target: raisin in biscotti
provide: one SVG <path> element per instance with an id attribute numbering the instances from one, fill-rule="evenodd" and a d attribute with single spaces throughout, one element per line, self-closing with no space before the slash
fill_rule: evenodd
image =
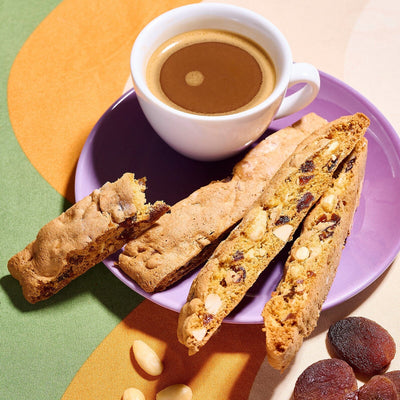
<path id="1" fill-rule="evenodd" d="M 245 156 L 234 168 L 232 177 L 226 180 L 213 182 L 197 190 L 189 196 L 171 207 L 171 212 L 165 215 L 150 229 L 136 239 L 128 243 L 119 258 L 118 266 L 147 292 L 162 291 L 184 275 L 205 261 L 227 231 L 242 218 L 248 207 L 254 202 L 270 179 L 294 150 L 298 144 L 316 129 L 328 122 L 315 114 L 310 113 L 292 126 L 274 133 L 262 141 Z"/>
<path id="2" fill-rule="evenodd" d="M 309 210 L 332 183 L 332 175 L 339 164 L 351 151 L 364 134 L 369 124 L 369 119 L 360 113 L 353 116 L 343 117 L 328 124 L 315 132 L 297 147 L 295 152 L 281 167 L 257 202 L 246 214 L 242 221 L 218 247 L 193 282 L 187 300 L 180 313 L 178 324 L 178 338 L 189 350 L 189 354 L 194 354 L 208 341 L 224 319 L 242 299 L 246 292 L 255 282 L 259 275 L 292 237 L 296 229 Z"/>
<path id="3" fill-rule="evenodd" d="M 29 302 L 34 303 L 48 298 L 64 287 L 73 279 L 81 275 L 90 268 L 121 248 L 130 239 L 135 237 L 149 227 L 170 208 L 164 202 L 158 201 L 153 204 L 146 204 L 145 193 L 145 179 L 135 180 L 133 174 L 127 173 L 113 183 L 107 183 L 93 193 L 79 201 L 58 217 L 51 221 L 41 228 L 35 240 L 9 260 L 8 265 L 9 272 L 21 283 L 24 296 Z"/>
<path id="4" fill-rule="evenodd" d="M 264 308 L 262 315 L 264 320 L 264 328 L 266 335 L 267 358 L 272 367 L 282 370 L 288 366 L 300 347 L 304 338 L 311 334 L 317 323 L 321 309 L 334 279 L 341 256 L 343 246 L 352 226 L 353 216 L 358 205 L 364 174 L 367 155 L 367 139 L 362 139 L 342 164 L 339 170 L 331 188 L 327 190 L 305 219 L 300 236 L 294 243 L 285 266 L 283 277 Z"/>

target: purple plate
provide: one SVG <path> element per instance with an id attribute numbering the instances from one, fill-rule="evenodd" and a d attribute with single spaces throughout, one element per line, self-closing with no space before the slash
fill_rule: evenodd
<path id="1" fill-rule="evenodd" d="M 339 80 L 321 72 L 321 89 L 319 95 L 310 106 L 298 113 L 272 123 L 265 136 L 292 123 L 308 112 L 315 112 L 330 121 L 344 115 L 363 112 L 370 118 L 371 124 L 366 135 L 369 142 L 369 150 L 364 185 L 359 206 L 355 216 L 352 232 L 344 249 L 336 277 L 327 299 L 324 304 L 324 309 L 337 305 L 353 296 L 369 285 L 385 271 L 400 250 L 400 208 L 399 204 L 400 184 L 400 140 L 393 128 L 377 108 L 357 92 Z M 107 110 L 92 130 L 81 153 L 76 172 L 75 193 L 77 201 L 108 181 L 114 181 L 125 172 L 134 172 L 137 178 L 146 176 L 148 180 L 147 199 L 152 202 L 161 198 L 171 205 L 184 198 L 199 187 L 208 184 L 211 180 L 222 179 L 229 175 L 234 165 L 244 154 L 219 162 L 200 162 L 191 160 L 177 153 L 162 141 L 149 125 L 140 108 L 134 91 L 129 91 Z M 280 279 L 284 262 L 288 252 L 287 247 L 264 272 L 239 305 L 224 321 L 235 323 L 262 323 L 261 310 Z M 166 291 L 149 295 L 114 265 L 117 254 L 103 262 L 117 278 L 142 296 L 164 307 L 179 312 L 185 300 L 196 271 L 192 273 Z"/>

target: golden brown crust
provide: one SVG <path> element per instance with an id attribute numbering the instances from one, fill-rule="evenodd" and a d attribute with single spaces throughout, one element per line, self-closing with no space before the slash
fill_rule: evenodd
<path id="1" fill-rule="evenodd" d="M 194 354 L 207 342 L 229 312 L 233 310 L 269 263 L 292 237 L 296 229 L 311 207 L 331 185 L 333 173 L 339 164 L 351 151 L 364 134 L 369 124 L 369 119 L 362 114 L 356 114 L 352 116 L 343 117 L 324 126 L 312 134 L 299 145 L 295 152 L 283 165 L 275 175 L 259 199 L 246 214 L 242 221 L 218 247 L 192 283 L 187 302 L 181 310 L 178 323 L 178 338 L 189 350 L 189 354 Z"/>
<path id="2" fill-rule="evenodd" d="M 327 122 L 316 114 L 310 113 L 290 127 L 278 131 L 261 142 L 244 157 L 234 168 L 232 177 L 226 180 L 213 182 L 199 189 L 188 197 L 171 207 L 171 212 L 165 215 L 150 229 L 138 238 L 128 243 L 118 261 L 119 267 L 147 292 L 159 291 L 166 288 L 207 259 L 221 240 L 225 238 L 231 228 L 241 219 L 248 208 L 258 197 L 264 187 L 301 141 L 316 129 Z"/>
<path id="3" fill-rule="evenodd" d="M 354 214 L 359 202 L 367 155 L 367 140 L 363 138 L 344 162 L 332 186 L 323 196 L 305 219 L 300 237 L 293 244 L 290 255 L 286 263 L 284 274 L 278 286 L 263 309 L 264 328 L 266 335 L 266 345 L 268 361 L 276 369 L 283 370 L 290 364 L 305 338 L 312 332 L 317 323 L 321 309 L 335 276 L 345 241 L 350 231 Z"/>
<path id="4" fill-rule="evenodd" d="M 121 248 L 127 241 L 141 233 L 150 226 L 170 208 L 164 202 L 157 202 L 153 205 L 145 204 L 145 180 L 135 180 L 133 174 L 127 173 L 113 183 L 107 183 L 86 197 L 75 204 L 62 214 L 41 228 L 35 240 L 9 260 L 8 265 L 9 271 L 21 284 L 25 298 L 32 303 L 48 298 L 64 287 L 73 279 L 81 275 L 93 266 Z"/>

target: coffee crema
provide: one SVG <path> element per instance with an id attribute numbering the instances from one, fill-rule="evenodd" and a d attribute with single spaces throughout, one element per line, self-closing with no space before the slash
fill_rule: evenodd
<path id="1" fill-rule="evenodd" d="M 251 40 L 237 34 L 221 30 L 206 29 L 191 31 L 175 36 L 164 43 L 154 52 L 149 60 L 146 72 L 147 83 L 153 94 L 166 104 L 176 109 L 196 114 L 217 115 L 231 114 L 243 111 L 251 108 L 265 100 L 272 92 L 275 86 L 276 76 L 274 66 L 268 54 Z"/>

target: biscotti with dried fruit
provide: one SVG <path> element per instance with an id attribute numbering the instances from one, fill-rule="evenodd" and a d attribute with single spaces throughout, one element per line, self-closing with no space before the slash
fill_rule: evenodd
<path id="1" fill-rule="evenodd" d="M 220 241 L 243 216 L 245 212 L 260 194 L 265 186 L 283 163 L 295 149 L 297 145 L 316 129 L 328 122 L 316 114 L 310 113 L 291 126 L 274 133 L 262 141 L 254 148 L 234 167 L 232 176 L 222 181 L 215 181 L 197 190 L 188 197 L 172 206 L 170 212 L 159 219 L 157 223 L 138 238 L 129 242 L 119 257 L 118 266 L 147 292 L 161 291 L 171 285 L 194 268 L 206 261 Z"/>
<path id="2" fill-rule="evenodd" d="M 333 173 L 344 158 L 348 155 L 363 136 L 370 122 L 365 115 L 359 113 L 354 115 L 340 118 L 320 128 L 301 143 L 293 154 L 281 167 L 254 206 L 247 212 L 242 221 L 218 247 L 192 283 L 187 300 L 180 313 L 178 324 L 178 340 L 189 349 L 189 354 L 194 354 L 207 342 L 220 325 L 222 321 L 235 307 L 271 261 L 293 236 L 296 229 L 310 209 L 331 185 Z"/>
<path id="3" fill-rule="evenodd" d="M 327 296 L 337 271 L 345 241 L 351 229 L 354 214 L 358 205 L 364 176 L 367 154 L 367 141 L 363 137 L 335 173 L 335 178 L 331 187 L 327 190 L 304 220 L 301 233 L 294 243 L 284 269 L 284 274 L 279 284 L 264 308 L 262 313 L 266 338 L 267 358 L 271 366 L 279 370 L 283 370 L 290 364 L 304 340 L 316 327 L 322 306 Z"/>
<path id="4" fill-rule="evenodd" d="M 67 285 L 70 281 L 84 273 L 90 268 L 121 248 L 129 240 L 137 236 L 149 227 L 170 208 L 164 202 L 158 201 L 153 204 L 146 204 L 145 193 L 145 179 L 136 180 L 133 173 L 127 173 L 113 183 L 106 182 L 102 187 L 76 203 L 58 217 L 51 221 L 41 228 L 35 240 L 9 260 L 8 265 L 9 272 L 21 283 L 24 296 L 29 302 L 34 303 L 48 298 Z"/>

